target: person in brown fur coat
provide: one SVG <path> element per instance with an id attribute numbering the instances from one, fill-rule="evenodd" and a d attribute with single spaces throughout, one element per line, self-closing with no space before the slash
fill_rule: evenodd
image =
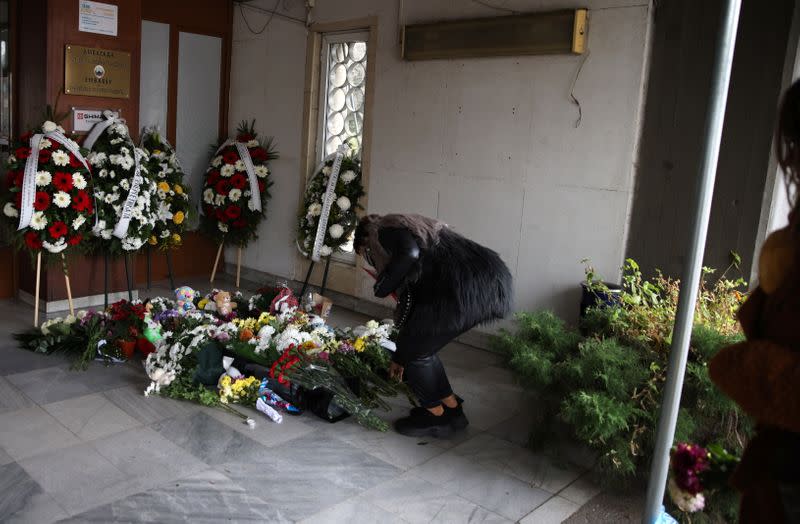
<path id="1" fill-rule="evenodd" d="M 741 494 L 740 523 L 780 523 L 800 522 L 800 209 L 796 192 L 800 187 L 800 82 L 796 82 L 785 94 L 779 119 L 777 149 L 779 162 L 786 176 L 787 186 L 793 203 L 788 226 L 772 233 L 764 243 L 759 260 L 759 284 L 739 311 L 738 316 L 747 341 L 722 349 L 710 362 L 709 370 L 712 381 L 757 422 L 756 434 L 748 444 L 739 466 L 733 475 L 732 484 Z"/>

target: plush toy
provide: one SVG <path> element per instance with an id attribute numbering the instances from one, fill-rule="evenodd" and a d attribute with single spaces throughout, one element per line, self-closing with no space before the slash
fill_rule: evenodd
<path id="1" fill-rule="evenodd" d="M 196 295 L 196 291 L 190 287 L 186 286 L 182 286 L 175 290 L 177 309 L 181 314 L 184 314 L 190 310 L 195 309 L 193 301 Z"/>
<path id="2" fill-rule="evenodd" d="M 225 317 L 229 316 L 232 312 L 237 306 L 237 303 L 231 301 L 231 294 L 226 291 L 218 291 L 214 296 L 214 302 L 216 305 L 216 310 L 219 315 Z"/>
<path id="3" fill-rule="evenodd" d="M 294 295 L 292 291 L 287 287 L 281 287 L 281 289 L 273 300 L 270 305 L 270 314 L 275 315 L 292 308 L 297 308 L 299 305 L 298 299 Z"/>
<path id="4" fill-rule="evenodd" d="M 773 523 L 794 522 L 798 515 L 800 499 L 800 379 L 800 268 L 800 220 L 792 220 L 791 225 L 772 234 L 763 245 L 759 263 L 759 285 L 740 309 L 738 316 L 747 340 L 721 350 L 709 363 L 710 376 L 720 389 L 757 422 L 756 434 L 747 445 L 742 460 L 731 481 L 741 493 L 740 523 L 768 522 Z"/>

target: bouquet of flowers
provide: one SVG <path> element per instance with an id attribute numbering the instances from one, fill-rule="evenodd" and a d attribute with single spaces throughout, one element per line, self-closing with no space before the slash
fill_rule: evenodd
<path id="1" fill-rule="evenodd" d="M 121 300 L 109 306 L 108 315 L 110 320 L 105 335 L 107 342 L 118 347 L 126 359 L 131 358 L 136 350 L 146 356 L 154 351 L 155 347 L 144 335 L 146 327 L 145 320 L 147 309 L 146 305 L 139 301 L 130 302 L 126 300 Z"/>
<path id="2" fill-rule="evenodd" d="M 54 255 L 84 244 L 84 237 L 91 228 L 94 211 L 90 172 L 77 144 L 72 140 L 64 136 L 62 128 L 51 121 L 47 121 L 38 128 L 20 138 L 20 142 L 15 144 L 8 158 L 6 180 L 8 200 L 3 204 L 3 213 L 14 230 L 17 241 L 31 251 Z"/>
<path id="3" fill-rule="evenodd" d="M 356 158 L 346 156 L 342 159 L 335 186 L 328 191 L 334 169 L 335 155 L 331 155 L 319 166 L 309 183 L 304 196 L 303 205 L 299 213 L 299 223 L 297 244 L 304 256 L 311 256 L 320 223 L 325 222 L 325 231 L 323 243 L 319 249 L 319 255 L 323 257 L 329 256 L 347 242 L 358 223 L 358 210 L 363 209 L 358 202 L 364 194 L 362 179 L 361 162 Z M 327 221 L 322 219 L 326 198 L 330 200 Z"/>
<path id="4" fill-rule="evenodd" d="M 157 197 L 156 220 L 154 228 L 148 241 L 150 245 L 165 249 L 180 246 L 191 208 L 189 197 L 191 190 L 183 181 L 184 174 L 174 150 L 158 131 L 152 128 L 146 128 L 143 133 L 141 141 L 141 147 L 148 156 L 147 164 L 149 172 L 157 183 Z"/>
<path id="5" fill-rule="evenodd" d="M 133 144 L 125 124 L 108 116 L 106 121 L 98 122 L 87 138 L 85 145 L 92 147 L 87 158 L 95 170 L 94 195 L 97 201 L 98 221 L 93 230 L 97 238 L 93 244 L 96 250 L 104 250 L 116 254 L 138 250 L 151 236 L 155 225 L 158 205 L 156 183 L 149 174 L 146 164 L 147 155 Z"/>
<path id="6" fill-rule="evenodd" d="M 260 220 L 266 215 L 266 202 L 270 197 L 269 189 L 272 184 L 267 162 L 278 157 L 272 145 L 272 139 L 261 142 L 254 130 L 254 121 L 250 123 L 243 122 L 240 126 L 235 140 L 228 140 L 217 147 L 208 167 L 203 187 L 202 200 L 201 230 L 217 242 L 246 247 L 249 241 L 257 237 L 257 230 Z"/>
<path id="7" fill-rule="evenodd" d="M 720 445 L 711 445 L 706 448 L 695 444 L 679 443 L 672 451 L 670 465 L 670 476 L 668 482 L 668 492 L 673 503 L 684 513 L 693 513 L 704 510 L 706 503 L 706 493 L 711 493 L 728 488 L 727 484 L 728 478 L 740 460 L 726 451 Z"/>

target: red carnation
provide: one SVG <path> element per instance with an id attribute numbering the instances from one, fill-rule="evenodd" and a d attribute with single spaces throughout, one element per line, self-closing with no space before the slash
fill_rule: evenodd
<path id="1" fill-rule="evenodd" d="M 227 207 L 225 211 L 226 216 L 232 220 L 238 219 L 241 215 L 241 207 L 232 204 Z"/>
<path id="2" fill-rule="evenodd" d="M 37 233 L 33 231 L 28 231 L 24 236 L 24 240 L 27 247 L 34 250 L 41 249 L 43 246 L 42 242 Z"/>
<path id="3" fill-rule="evenodd" d="M 67 234 L 68 230 L 66 224 L 61 221 L 56 221 L 47 229 L 53 239 L 58 239 Z"/>
<path id="4" fill-rule="evenodd" d="M 74 155 L 71 152 L 69 155 L 69 163 L 70 167 L 75 168 L 79 168 L 83 167 L 83 163 Z"/>
<path id="5" fill-rule="evenodd" d="M 237 220 L 231 223 L 232 226 L 236 228 L 242 228 L 246 226 L 248 221 L 244 221 L 246 220 L 240 218 L 240 219 Z"/>
<path id="6" fill-rule="evenodd" d="M 237 152 L 230 150 L 223 153 L 223 159 L 226 164 L 234 164 L 239 160 L 239 156 Z"/>
<path id="7" fill-rule="evenodd" d="M 227 195 L 230 189 L 230 182 L 227 180 L 220 180 L 216 185 L 215 190 L 216 188 L 216 192 L 222 195 Z"/>
<path id="8" fill-rule="evenodd" d="M 51 157 L 51 151 L 44 149 L 43 149 L 39 151 L 39 156 L 38 160 L 39 164 L 45 164 L 49 162 Z"/>
<path id="9" fill-rule="evenodd" d="M 247 183 L 247 180 L 245 176 L 239 173 L 232 175 L 230 182 L 231 186 L 240 190 L 246 187 Z"/>
<path id="10" fill-rule="evenodd" d="M 22 146 L 24 147 L 20 147 L 15 150 L 14 155 L 17 159 L 22 160 L 27 159 L 30 154 L 31 151 L 29 147 Z"/>
<path id="11" fill-rule="evenodd" d="M 218 221 L 225 223 L 226 223 L 228 219 L 223 209 L 219 208 L 214 211 L 214 214 Z"/>
<path id="12" fill-rule="evenodd" d="M 84 190 L 79 190 L 77 194 L 72 198 L 72 208 L 75 210 L 80 212 L 87 211 L 91 212 L 92 205 L 88 194 Z"/>
<path id="13" fill-rule="evenodd" d="M 16 192 L 14 198 L 14 202 L 17 209 L 20 209 L 21 207 L 22 193 L 20 192 Z"/>
<path id="14" fill-rule="evenodd" d="M 80 243 L 82 239 L 82 235 L 78 234 L 77 234 L 70 237 L 69 238 L 67 242 L 69 245 L 74 246 Z"/>
<path id="15" fill-rule="evenodd" d="M 62 172 L 56 172 L 53 176 L 53 184 L 57 189 L 61 191 L 68 192 L 72 190 L 73 186 L 72 175 L 68 173 Z"/>
<path id="16" fill-rule="evenodd" d="M 38 191 L 36 194 L 34 202 L 34 209 L 37 211 L 42 211 L 46 210 L 49 206 L 51 201 L 50 195 L 46 192 Z"/>
<path id="17" fill-rule="evenodd" d="M 15 186 L 21 188 L 24 176 L 22 171 L 7 171 L 7 179 L 6 181 L 8 189 Z"/>
<path id="18" fill-rule="evenodd" d="M 220 177 L 220 173 L 218 170 L 214 170 L 209 172 L 207 177 L 206 184 L 206 185 L 210 187 L 213 186 L 219 181 Z"/>
<path id="19" fill-rule="evenodd" d="M 263 161 L 267 160 L 267 153 L 265 149 L 260 147 L 250 149 L 250 154 L 251 158 L 255 161 Z"/>

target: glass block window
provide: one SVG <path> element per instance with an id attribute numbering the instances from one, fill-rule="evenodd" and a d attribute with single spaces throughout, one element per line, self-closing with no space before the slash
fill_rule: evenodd
<path id="1" fill-rule="evenodd" d="M 321 117 L 318 150 L 320 159 L 334 152 L 341 144 L 346 143 L 360 154 L 362 143 L 362 134 L 364 121 L 367 61 L 367 46 L 368 34 L 360 32 L 328 35 L 323 37 L 320 111 Z"/>

